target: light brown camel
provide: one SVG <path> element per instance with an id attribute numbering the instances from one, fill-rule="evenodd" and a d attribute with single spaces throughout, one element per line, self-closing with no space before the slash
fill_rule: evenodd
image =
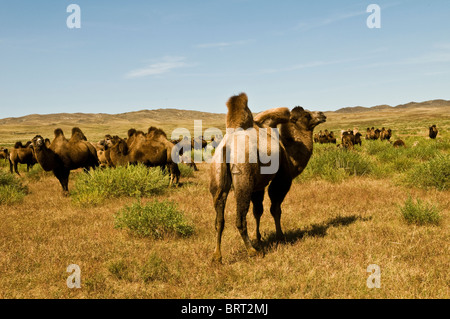
<path id="1" fill-rule="evenodd" d="M 228 101 L 227 128 L 255 129 L 247 131 L 239 130 L 226 134 L 222 141 L 217 148 L 210 165 L 210 189 L 216 214 L 215 226 L 217 235 L 213 260 L 221 262 L 222 258 L 221 249 L 221 240 L 224 227 L 224 210 L 229 190 L 233 187 L 235 193 L 237 217 L 236 224 L 249 255 L 253 257 L 257 252 L 250 242 L 247 230 L 246 216 L 251 202 L 253 203 L 253 214 L 256 220 L 256 236 L 258 243 L 262 240 L 259 228 L 261 216 L 263 212 L 263 202 L 265 189 L 269 184 L 268 191 L 271 202 L 270 211 L 274 219 L 277 239 L 281 241 L 284 237 L 281 227 L 281 205 L 290 188 L 293 179 L 303 171 L 311 156 L 313 148 L 313 130 L 317 125 L 326 121 L 325 115 L 321 112 L 309 112 L 300 107 L 296 107 L 291 111 L 287 108 L 270 109 L 257 115 L 254 120 L 247 104 L 248 100 L 245 93 L 231 97 Z M 244 150 L 245 161 L 233 161 L 232 154 Z M 252 131 L 256 133 L 256 138 L 246 136 L 245 143 L 239 143 L 243 133 Z M 270 155 L 270 164 L 266 161 L 262 162 L 263 154 Z M 274 129 L 280 124 L 279 140 Z M 277 170 L 263 170 L 274 164 Z M 257 161 L 250 161 L 257 156 Z M 250 150 L 257 151 L 253 155 Z"/>
<path id="2" fill-rule="evenodd" d="M 10 172 L 13 174 L 13 168 L 14 172 L 20 176 L 18 169 L 18 164 L 27 164 L 27 172 L 29 172 L 30 167 L 33 167 L 37 162 L 33 152 L 33 147 L 31 144 L 31 140 L 24 145 L 20 142 L 16 142 L 14 147 L 11 151 L 9 155 Z"/>
<path id="3" fill-rule="evenodd" d="M 80 168 L 87 170 L 98 167 L 99 163 L 96 150 L 91 143 L 87 142 L 84 135 L 79 128 L 73 128 L 72 132 L 72 136 L 70 140 L 66 139 L 62 130 L 57 128 L 54 132 L 55 137 L 49 146 L 42 136 L 38 135 L 33 138 L 32 143 L 33 141 L 35 155 L 38 162 L 45 171 L 53 171 L 54 175 L 59 181 L 62 187 L 64 195 L 68 195 L 68 184 L 70 171 Z"/>

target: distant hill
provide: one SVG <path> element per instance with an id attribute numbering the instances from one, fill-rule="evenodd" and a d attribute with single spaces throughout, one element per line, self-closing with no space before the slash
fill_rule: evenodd
<path id="1" fill-rule="evenodd" d="M 355 113 L 371 111 L 376 111 L 390 109 L 398 109 L 415 108 L 419 108 L 426 107 L 424 108 L 437 107 L 450 107 L 450 101 L 444 100 L 438 99 L 440 100 L 434 100 L 417 103 L 418 102 L 412 102 L 405 104 L 399 105 L 394 107 L 389 105 L 381 105 L 370 107 L 354 106 L 356 107 L 345 107 L 337 110 L 336 113 Z"/>
<path id="2" fill-rule="evenodd" d="M 69 123 L 90 124 L 107 124 L 113 122 L 120 122 L 124 123 L 128 122 L 133 123 L 148 122 L 159 123 L 183 121 L 186 121 L 186 119 L 212 121 L 225 121 L 226 114 L 204 112 L 187 110 L 173 109 L 157 109 L 155 110 L 145 110 L 116 114 L 94 113 L 59 113 L 42 115 L 38 114 L 33 114 L 21 117 L 0 119 L 0 125 L 29 123 L 46 123 L 57 124 L 71 122 Z"/>
<path id="3" fill-rule="evenodd" d="M 125 124 L 131 123 L 136 124 L 143 123 L 156 125 L 161 124 L 186 122 L 186 120 L 200 120 L 212 123 L 225 123 L 226 114 L 222 113 L 214 113 L 176 109 L 157 109 L 153 110 L 144 110 L 117 114 L 93 113 L 61 113 L 41 115 L 39 114 L 33 114 L 21 117 L 0 119 L 0 125 L 7 125 L 24 124 L 29 125 L 47 123 L 49 125 L 57 125 L 62 123 L 74 125 L 88 125 L 118 123 Z M 421 108 L 444 107 L 450 107 L 450 101 L 446 100 L 434 100 L 417 103 L 413 102 L 392 107 L 388 105 L 381 105 L 370 107 L 359 106 L 342 108 L 336 111 L 330 111 L 326 113 L 360 113 L 370 111 L 377 111 L 390 109 Z"/>

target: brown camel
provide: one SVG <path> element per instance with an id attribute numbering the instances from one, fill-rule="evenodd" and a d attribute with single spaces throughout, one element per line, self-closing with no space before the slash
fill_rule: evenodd
<path id="1" fill-rule="evenodd" d="M 12 175 L 14 167 L 14 172 L 20 176 L 18 169 L 18 164 L 27 164 L 27 172 L 29 172 L 30 167 L 33 167 L 37 162 L 33 152 L 33 147 L 31 144 L 31 140 L 24 145 L 20 142 L 16 142 L 15 146 L 11 151 L 9 155 L 10 171 Z"/>
<path id="2" fill-rule="evenodd" d="M 216 245 L 213 260 L 221 262 L 221 240 L 224 227 L 224 210 L 229 190 L 233 187 L 235 194 L 237 215 L 236 224 L 249 255 L 253 257 L 257 252 L 250 242 L 247 230 L 246 216 L 251 202 L 253 203 L 253 213 L 256 220 L 256 236 L 258 243 L 262 242 L 259 228 L 261 216 L 263 212 L 263 202 L 265 189 L 269 184 L 268 193 L 271 200 L 271 206 L 270 211 L 274 219 L 277 239 L 281 241 L 284 237 L 281 227 L 281 204 L 289 190 L 293 179 L 303 171 L 311 156 L 313 148 L 313 130 L 317 125 L 326 121 L 325 115 L 321 112 L 309 112 L 300 107 L 296 107 L 291 111 L 287 108 L 270 109 L 257 115 L 254 119 L 247 105 L 248 100 L 246 94 L 242 93 L 229 99 L 227 103 L 228 110 L 227 117 L 227 128 L 237 128 L 236 132 L 226 134 L 223 141 L 216 150 L 210 166 L 210 189 L 216 214 L 215 226 L 217 235 Z M 245 136 L 245 143 L 238 144 L 237 140 L 242 140 L 243 129 L 252 129 L 246 132 L 256 132 L 256 138 Z M 244 149 L 245 160 L 233 160 L 232 155 Z M 270 167 L 267 161 L 262 161 L 262 154 L 270 155 Z M 279 139 L 274 129 L 280 124 Z M 258 159 L 252 162 L 250 158 Z"/>
<path id="3" fill-rule="evenodd" d="M 433 126 L 429 127 L 429 137 L 432 139 L 436 139 L 436 138 L 438 134 L 438 130 L 436 126 L 437 125 L 431 125 Z"/>
<path id="4" fill-rule="evenodd" d="M 165 132 L 160 129 L 151 126 L 146 134 L 141 131 L 129 130 L 129 136 L 127 141 L 117 137 L 112 139 L 109 155 L 113 166 L 124 166 L 130 164 L 134 165 L 140 163 L 141 163 L 149 167 L 160 166 L 163 170 L 167 165 L 170 177 L 170 182 L 169 186 L 173 184 L 177 185 L 181 174 L 178 167 L 177 162 L 172 160 L 172 153 L 174 146 L 167 138 Z"/>
<path id="5" fill-rule="evenodd" d="M 400 139 L 398 140 L 393 143 L 393 147 L 396 148 L 402 147 L 406 147 L 406 145 L 404 141 Z"/>
<path id="6" fill-rule="evenodd" d="M 5 162 L 9 160 L 9 150 L 6 148 L 1 147 L 0 150 L 0 159 L 4 159 L 5 161 Z"/>
<path id="7" fill-rule="evenodd" d="M 57 128 L 54 132 L 55 137 L 49 146 L 40 134 L 33 138 L 32 143 L 33 141 L 35 155 L 38 162 L 45 171 L 52 171 L 61 184 L 64 194 L 68 196 L 68 184 L 70 171 L 80 168 L 87 170 L 98 167 L 99 163 L 96 150 L 94 146 L 86 141 L 84 135 L 79 128 L 73 128 L 72 132 L 72 136 L 70 140 L 66 139 L 62 130 Z"/>
<path id="8" fill-rule="evenodd" d="M 380 140 L 387 140 L 389 141 L 392 136 L 392 130 L 390 129 L 386 129 L 383 127 L 380 133 Z"/>

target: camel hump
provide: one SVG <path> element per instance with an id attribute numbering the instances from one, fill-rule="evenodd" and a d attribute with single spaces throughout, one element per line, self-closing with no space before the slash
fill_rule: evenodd
<path id="1" fill-rule="evenodd" d="M 72 135 L 71 139 L 75 140 L 82 140 L 87 141 L 87 139 L 86 137 L 79 127 L 73 127 L 72 131 Z"/>
<path id="2" fill-rule="evenodd" d="M 63 138 L 64 136 L 64 134 L 62 129 L 61 128 L 57 128 L 57 130 L 56 128 L 54 132 L 55 138 L 62 136 Z"/>
<path id="3" fill-rule="evenodd" d="M 129 138 L 137 133 L 136 129 L 132 128 L 128 130 L 127 134 L 128 138 Z"/>
<path id="4" fill-rule="evenodd" d="M 261 127 L 267 127 L 276 128 L 278 124 L 285 123 L 289 121 L 291 113 L 290 113 L 289 109 L 284 107 L 279 107 L 281 108 L 275 108 L 264 111 L 255 116 L 254 120 L 257 125 Z"/>
<path id="5" fill-rule="evenodd" d="M 21 141 L 19 141 L 15 143 L 14 147 L 15 149 L 24 148 L 24 147 Z"/>
<path id="6" fill-rule="evenodd" d="M 238 128 L 247 129 L 253 127 L 253 116 L 248 106 L 248 98 L 245 93 L 241 93 L 241 94 L 230 97 L 226 104 L 228 109 L 226 123 L 226 128 Z"/>
<path id="7" fill-rule="evenodd" d="M 167 136 L 165 132 L 161 129 L 151 126 L 148 130 L 147 136 L 151 136 L 152 137 L 157 138 L 161 136 L 167 138 Z"/>

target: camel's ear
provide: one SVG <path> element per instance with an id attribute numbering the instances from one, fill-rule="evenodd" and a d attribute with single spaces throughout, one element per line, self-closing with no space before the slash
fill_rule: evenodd
<path id="1" fill-rule="evenodd" d="M 267 127 L 276 128 L 278 124 L 285 123 L 289 121 L 291 113 L 290 112 L 288 108 L 280 107 L 282 108 L 275 108 L 267 110 L 255 116 L 254 121 L 258 126 L 263 127 Z"/>

